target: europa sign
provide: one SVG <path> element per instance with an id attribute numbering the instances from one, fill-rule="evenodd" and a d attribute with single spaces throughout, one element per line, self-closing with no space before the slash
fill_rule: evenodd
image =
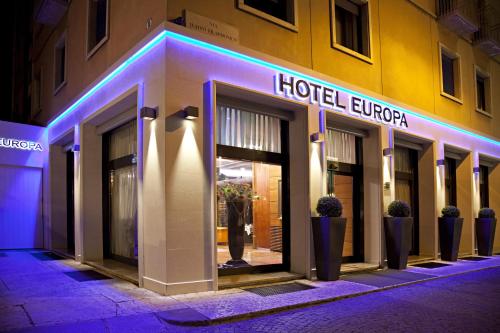
<path id="1" fill-rule="evenodd" d="M 342 112 L 348 112 L 352 115 L 364 118 L 368 120 L 404 128 L 408 127 L 405 113 L 388 107 L 367 99 L 341 91 L 337 90 L 299 78 L 280 73 L 275 76 L 275 93 L 281 95 L 301 101 L 306 101 L 310 104 L 316 104 L 322 107 Z"/>
<path id="2" fill-rule="evenodd" d="M 21 150 L 38 151 L 43 151 L 42 145 L 40 143 L 36 142 L 15 139 L 9 138 L 4 138 L 0 137 L 0 147 L 7 148 L 17 149 Z"/>

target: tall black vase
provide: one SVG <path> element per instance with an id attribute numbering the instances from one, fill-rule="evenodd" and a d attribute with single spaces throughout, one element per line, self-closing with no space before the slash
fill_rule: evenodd
<path id="1" fill-rule="evenodd" d="M 492 256 L 493 252 L 493 246 L 495 234 L 496 226 L 496 218 L 475 218 L 475 224 L 476 236 L 477 240 L 478 254 L 482 256 Z"/>
<path id="2" fill-rule="evenodd" d="M 407 267 L 408 258 L 411 242 L 413 219 L 412 217 L 384 217 L 384 227 L 388 268 L 401 270 Z"/>
<path id="3" fill-rule="evenodd" d="M 441 255 L 441 259 L 447 261 L 457 261 L 459 249 L 461 235 L 463 223 L 463 218 L 445 217 L 438 217 L 439 236 Z"/>
<path id="4" fill-rule="evenodd" d="M 346 226 L 346 218 L 338 217 L 312 217 L 313 237 L 314 243 L 316 270 L 317 278 L 321 280 L 332 281 L 339 279 L 342 260 L 342 254 L 344 242 Z"/>
<path id="5" fill-rule="evenodd" d="M 244 251 L 244 236 L 245 220 L 248 204 L 248 199 L 238 199 L 226 202 L 228 215 L 228 245 L 231 258 L 226 264 L 233 266 L 243 266 L 248 265 L 246 261 L 242 259 Z"/>

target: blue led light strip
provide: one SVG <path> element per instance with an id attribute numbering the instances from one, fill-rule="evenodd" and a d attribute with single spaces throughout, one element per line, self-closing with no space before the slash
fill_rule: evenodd
<path id="1" fill-rule="evenodd" d="M 167 37 L 166 31 L 163 31 L 155 37 L 115 69 L 104 78 L 100 81 L 92 88 L 82 96 L 74 103 L 49 123 L 47 127 L 51 127 L 69 114 L 85 101 L 92 96 L 101 88 L 109 82 L 132 64 L 144 55 L 150 50 Z"/>
<path id="2" fill-rule="evenodd" d="M 362 95 L 356 92 L 313 77 L 263 60 L 259 59 L 227 49 L 170 31 L 163 31 L 154 38 L 98 83 L 84 95 L 57 117 L 49 123 L 48 127 L 50 127 L 70 113 L 98 90 L 159 43 L 167 37 L 195 46 L 227 56 L 228 56 L 267 68 L 303 78 L 316 83 L 357 96 L 361 97 L 397 110 L 434 123 L 459 132 L 490 143 L 500 146 L 500 141 L 495 140 L 466 130 L 430 117 L 425 115 L 421 114 L 395 106 L 378 99 L 368 96 Z"/>

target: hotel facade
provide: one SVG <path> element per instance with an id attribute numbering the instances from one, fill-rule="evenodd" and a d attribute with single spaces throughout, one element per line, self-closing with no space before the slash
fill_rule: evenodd
<path id="1" fill-rule="evenodd" d="M 152 0 L 145 1 L 75 0 L 65 3 L 43 0 L 35 9 L 32 94 L 32 118 L 40 127 L 0 122 L 0 166 L 2 170 L 4 216 L 1 248 L 46 248 L 117 274 L 163 295 L 213 290 L 226 286 L 227 277 L 251 273 L 264 279 L 269 272 L 285 272 L 283 276 L 315 278 L 315 270 L 311 223 L 318 198 L 331 193 L 341 200 L 348 223 L 342 261 L 366 268 L 385 267 L 383 218 L 392 199 L 408 201 L 414 217 L 410 260 L 429 260 L 440 258 L 437 220 L 444 205 L 456 205 L 464 219 L 459 254 L 476 254 L 474 219 L 482 206 L 500 210 L 500 33 L 494 1 L 377 0 L 200 1 Z M 245 227 L 242 249 L 229 248 L 229 224 L 235 219 Z M 230 199 L 235 196 L 249 198 L 240 206 Z M 500 233 L 498 229 L 493 249 L 500 252 Z"/>

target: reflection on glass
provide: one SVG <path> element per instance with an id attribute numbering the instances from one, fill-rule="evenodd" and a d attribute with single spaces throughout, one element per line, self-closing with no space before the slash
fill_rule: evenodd
<path id="1" fill-rule="evenodd" d="M 218 263 L 220 268 L 225 268 L 277 264 L 282 264 L 282 232 L 280 187 L 281 183 L 281 167 L 273 164 L 227 159 L 219 157 L 217 161 L 217 227 Z"/>

